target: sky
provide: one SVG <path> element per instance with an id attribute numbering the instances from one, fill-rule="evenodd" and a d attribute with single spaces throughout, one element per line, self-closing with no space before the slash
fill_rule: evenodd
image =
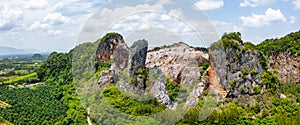
<path id="1" fill-rule="evenodd" d="M 60 52 L 66 52 L 78 44 L 85 42 L 91 42 L 96 40 L 103 36 L 106 32 L 117 32 L 123 35 L 125 39 L 129 44 L 138 39 L 144 39 L 149 40 L 150 46 L 157 46 L 182 41 L 195 46 L 207 46 L 219 39 L 224 32 L 241 32 L 243 40 L 257 44 L 268 38 L 272 38 L 281 37 L 291 32 L 300 31 L 300 0 L 175 0 L 94 0 L 0 0 L 0 46 L 4 46 L 25 49 L 36 49 L 45 52 L 59 51 Z"/>

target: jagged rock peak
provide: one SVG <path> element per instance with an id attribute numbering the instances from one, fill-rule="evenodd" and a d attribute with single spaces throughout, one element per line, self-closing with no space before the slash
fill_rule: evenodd
<path id="1" fill-rule="evenodd" d="M 120 34 L 116 33 L 107 33 L 106 35 L 96 42 L 100 42 L 97 48 L 96 55 L 96 60 L 99 62 L 106 62 L 111 60 L 113 56 L 113 53 L 117 46 L 121 43 L 125 43 L 122 36 Z"/>
<path id="2" fill-rule="evenodd" d="M 135 42 L 134 42 L 130 48 L 129 52 L 128 69 L 128 73 L 130 81 L 129 81 L 132 86 L 128 88 L 133 88 L 133 91 L 129 89 L 128 92 L 138 94 L 140 95 L 144 93 L 144 88 L 145 90 L 146 84 L 145 86 L 146 80 L 145 75 L 148 75 L 146 74 L 141 74 L 146 70 L 145 65 L 148 47 L 148 42 L 145 40 L 139 40 Z"/>
<path id="3" fill-rule="evenodd" d="M 209 58 L 210 56 L 210 64 L 213 71 L 214 77 L 218 83 L 213 83 L 213 85 L 221 85 L 222 89 L 224 89 L 227 93 L 223 96 L 238 97 L 244 95 L 252 95 L 255 87 L 260 83 L 261 83 L 261 79 L 260 75 L 264 72 L 264 68 L 260 60 L 262 54 L 256 51 L 253 44 L 249 43 L 243 43 L 239 33 L 231 33 L 226 35 L 222 36 L 222 40 L 215 43 L 210 47 Z M 219 49 L 220 45 L 224 45 L 224 49 Z"/>
<path id="4" fill-rule="evenodd" d="M 142 69 L 145 68 L 145 64 L 147 53 L 148 46 L 148 42 L 145 40 L 139 40 L 135 42 L 134 42 L 130 48 L 129 57 L 129 69 L 130 73 L 134 73 L 138 70 L 142 68 Z"/>

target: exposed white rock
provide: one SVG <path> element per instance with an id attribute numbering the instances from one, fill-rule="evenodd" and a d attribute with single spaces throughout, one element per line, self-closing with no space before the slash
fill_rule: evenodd
<path id="1" fill-rule="evenodd" d="M 163 77 L 159 77 L 158 79 L 154 81 L 154 82 L 150 88 L 150 93 L 154 94 L 153 95 L 158 101 L 159 102 L 166 105 L 168 107 L 171 105 L 171 101 L 169 97 L 168 92 L 166 90 Z"/>
<path id="2" fill-rule="evenodd" d="M 181 42 L 177 43 L 165 48 L 162 48 L 156 51 L 152 51 L 147 53 L 146 63 L 146 67 L 148 68 L 152 68 L 156 66 L 160 68 L 166 77 L 174 81 L 179 84 L 193 85 L 197 84 L 197 80 L 199 81 L 200 77 L 200 73 L 201 65 L 207 61 L 206 57 L 207 59 L 208 54 L 204 53 L 205 52 L 194 50 L 196 49 L 191 47 Z"/>

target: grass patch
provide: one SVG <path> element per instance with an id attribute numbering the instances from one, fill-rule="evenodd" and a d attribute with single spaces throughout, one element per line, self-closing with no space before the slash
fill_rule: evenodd
<path id="1" fill-rule="evenodd" d="M 9 77 L 9 80 L 2 82 L 5 84 L 12 84 L 16 83 L 21 84 L 19 83 L 23 82 L 38 81 L 37 74 L 38 73 L 32 73 L 27 75 L 21 76 L 13 76 Z M 1 82 L 0 84 L 1 86 Z"/>
<path id="2" fill-rule="evenodd" d="M 11 105 L 5 102 L 0 100 L 0 108 L 12 107 L 11 106 Z"/>
<path id="3" fill-rule="evenodd" d="M 102 93 L 104 96 L 107 102 L 114 106 L 114 107 L 127 114 L 133 115 L 144 116 L 148 116 L 163 111 L 166 107 L 165 105 L 161 104 L 156 100 L 154 99 L 146 101 L 140 100 L 136 100 L 129 97 L 123 94 L 122 93 L 118 88 L 117 86 L 110 86 L 102 91 Z"/>

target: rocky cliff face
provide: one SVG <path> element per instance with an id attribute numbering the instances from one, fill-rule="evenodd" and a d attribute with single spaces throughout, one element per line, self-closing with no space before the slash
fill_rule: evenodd
<path id="1" fill-rule="evenodd" d="M 114 33 L 114 34 L 113 33 L 105 35 L 108 36 L 103 38 L 104 39 L 103 41 L 99 43 L 96 53 L 96 60 L 99 62 L 106 62 L 110 61 L 113 57 L 114 52 L 118 45 L 122 43 L 125 43 L 122 36 L 119 34 Z"/>
<path id="2" fill-rule="evenodd" d="M 268 62 L 271 71 L 276 75 L 277 75 L 281 82 L 286 83 L 300 83 L 300 57 L 289 53 L 285 53 L 279 52 L 279 53 L 272 55 L 269 59 L 269 64 Z"/>
<path id="3" fill-rule="evenodd" d="M 145 66 L 145 62 L 148 48 L 148 42 L 145 40 L 141 40 L 134 42 L 132 46 L 130 47 L 129 52 L 129 56 L 128 63 L 127 72 L 128 73 L 124 74 L 128 76 L 124 78 L 128 80 L 122 80 L 121 84 L 120 82 L 121 88 L 123 88 L 125 91 L 141 95 L 144 94 L 144 91 L 146 87 L 146 82 L 147 74 L 144 74 L 145 70 L 146 70 Z"/>
<path id="4" fill-rule="evenodd" d="M 156 68 L 160 70 L 162 75 L 167 79 L 180 85 L 185 85 L 190 87 L 191 91 L 187 99 L 186 106 L 192 106 L 198 103 L 198 99 L 202 94 L 204 89 L 207 88 L 208 82 L 207 80 L 202 79 L 203 74 L 199 73 L 203 68 L 204 64 L 208 63 L 208 54 L 195 48 L 191 47 L 184 43 L 180 42 L 169 46 L 151 51 L 147 53 L 146 66 L 150 70 Z M 167 104 L 171 103 L 168 97 L 168 93 L 164 93 L 165 89 L 151 89 L 153 93 L 160 93 L 158 97 L 162 98 L 162 96 L 164 101 L 160 101 Z M 157 87 L 158 86 L 162 86 L 159 88 L 163 88 L 164 80 L 158 80 L 162 77 L 158 77 L 160 78 L 150 85 Z M 157 100 L 161 100 L 163 99 L 159 99 Z M 153 73 L 156 74 L 158 73 Z"/>
<path id="5" fill-rule="evenodd" d="M 208 63 L 208 54 L 196 48 L 191 47 L 184 43 L 180 42 L 158 50 L 147 52 L 148 46 L 148 42 L 144 40 L 140 40 L 133 43 L 133 44 L 129 49 L 121 36 L 117 34 L 112 37 L 109 37 L 100 43 L 97 49 L 96 58 L 97 62 L 102 64 L 111 61 L 110 69 L 102 71 L 98 80 L 99 88 L 102 89 L 108 84 L 118 85 L 122 89 L 127 92 L 142 95 L 149 93 L 153 95 L 159 102 L 171 107 L 172 102 L 166 89 L 166 79 L 176 83 L 192 87 L 194 87 L 189 96 L 187 105 L 192 105 L 197 104 L 198 98 L 202 93 L 205 87 L 207 89 L 207 81 L 201 80 L 200 70 L 204 70 L 203 65 Z M 149 92 L 145 92 L 145 88 L 149 88 Z"/>
<path id="6" fill-rule="evenodd" d="M 239 33 L 232 33 L 224 36 L 210 47 L 210 51 L 206 52 L 196 48 L 188 46 L 187 44 L 181 42 L 171 45 L 157 48 L 147 52 L 148 46 L 147 41 L 143 40 L 136 41 L 129 49 L 121 35 L 116 35 L 99 44 L 96 55 L 96 60 L 101 63 L 111 61 L 112 63 L 109 70 L 104 70 L 98 80 L 100 88 L 104 88 L 106 84 L 112 84 L 117 85 L 124 90 L 130 93 L 141 95 L 150 94 L 154 97 L 161 103 L 171 108 L 177 100 L 171 100 L 171 96 L 167 89 L 166 83 L 166 79 L 177 84 L 177 85 L 191 87 L 188 91 L 189 93 L 186 99 L 185 106 L 192 106 L 198 103 L 198 99 L 203 95 L 203 90 L 210 89 L 216 90 L 221 97 L 234 97 L 232 98 L 248 97 L 255 94 L 255 89 L 257 89 L 256 93 L 260 91 L 262 80 L 262 74 L 269 70 L 278 76 L 282 82 L 288 82 L 299 83 L 300 62 L 299 57 L 283 53 L 279 53 L 272 56 L 267 61 L 262 53 L 257 51 L 252 43 L 244 43 L 241 39 Z"/>
<path id="7" fill-rule="evenodd" d="M 192 47 L 190 47 L 186 44 L 181 42 L 172 45 L 168 47 L 153 51 L 147 53 L 146 66 L 148 68 L 159 67 L 167 78 L 168 78 L 172 81 L 174 81 L 179 84 L 185 84 L 190 86 L 199 83 L 200 75 L 201 77 L 200 70 L 201 70 L 204 63 L 208 63 L 207 56 L 208 58 L 208 54 L 201 51 L 199 51 Z"/>
<path id="8" fill-rule="evenodd" d="M 230 45 L 229 47 L 227 46 L 218 48 L 214 48 L 210 50 L 209 54 L 211 67 L 213 74 L 214 79 L 218 79 L 218 81 L 221 86 L 226 93 L 221 96 L 225 97 L 238 97 L 244 95 L 254 95 L 253 89 L 262 81 L 260 76 L 264 71 L 262 64 L 260 64 L 260 58 L 259 60 L 260 53 L 253 49 L 249 48 L 240 41 L 233 39 L 223 39 L 220 41 L 225 45 Z M 237 35 L 239 34 L 234 34 Z"/>

